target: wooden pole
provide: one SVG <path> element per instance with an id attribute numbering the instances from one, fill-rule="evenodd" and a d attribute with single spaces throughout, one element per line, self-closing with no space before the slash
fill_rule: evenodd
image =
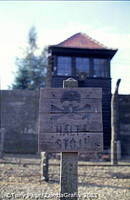
<path id="1" fill-rule="evenodd" d="M 60 200 L 77 200 L 78 192 L 78 152 L 62 152 L 61 155 L 61 163 L 60 180 L 60 191 L 61 197 L 60 195 Z M 69 78 L 63 82 L 63 87 L 65 88 L 69 88 L 78 87 L 78 83 L 75 79 Z"/>
<path id="2" fill-rule="evenodd" d="M 3 158 L 4 147 L 4 143 L 5 129 L 3 128 L 1 128 L 0 131 L 1 134 L 0 135 L 1 136 L 0 139 L 0 158 Z"/>
<path id="3" fill-rule="evenodd" d="M 115 91 L 113 95 L 112 94 L 111 109 L 111 129 L 112 133 L 111 142 L 111 164 L 114 165 L 118 164 L 117 149 L 117 145 L 119 130 L 119 117 L 118 102 L 118 93 L 119 85 L 121 81 L 121 79 L 118 79 L 116 85 Z"/>
<path id="4" fill-rule="evenodd" d="M 49 157 L 48 152 L 41 152 L 41 180 L 43 180 L 47 182 L 49 181 Z M 51 88 L 52 74 L 52 68 L 51 70 L 52 66 L 52 57 L 50 57 L 52 56 L 48 57 L 48 64 L 47 71 L 46 84 L 46 88 Z"/>

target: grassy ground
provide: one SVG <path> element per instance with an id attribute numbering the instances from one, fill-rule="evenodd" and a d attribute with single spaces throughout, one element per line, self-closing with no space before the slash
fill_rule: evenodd
<path id="1" fill-rule="evenodd" d="M 39 158 L 20 158 L 12 156 L 13 157 L 5 157 L 5 160 L 1 160 L 0 167 L 0 200 L 10 199 L 12 200 L 17 199 L 15 200 L 32 199 L 59 199 L 58 196 L 60 189 L 60 182 L 59 184 L 60 174 L 59 161 L 51 160 L 49 170 L 49 182 L 47 183 L 43 181 L 41 183 L 40 176 L 40 162 Z M 92 166 L 93 163 L 83 162 L 79 162 L 78 173 L 78 186 L 79 200 L 89 199 L 112 200 L 130 200 L 130 163 L 126 162 L 122 162 L 118 163 L 123 166 L 109 166 L 110 162 L 104 163 L 94 163 L 96 164 L 100 164 L 100 166 Z M 107 164 L 107 166 L 101 166 L 101 164 Z"/>

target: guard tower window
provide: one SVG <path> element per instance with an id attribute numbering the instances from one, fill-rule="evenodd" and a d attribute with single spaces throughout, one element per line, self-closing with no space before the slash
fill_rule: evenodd
<path id="1" fill-rule="evenodd" d="M 86 72 L 84 73 L 89 74 L 89 58 L 87 58 L 77 57 L 76 60 L 76 74 L 78 75 L 79 73 Z"/>
<path id="2" fill-rule="evenodd" d="M 93 77 L 107 77 L 106 67 L 107 65 L 107 59 L 101 59 L 97 58 L 93 60 L 94 64 L 94 72 Z"/>
<path id="3" fill-rule="evenodd" d="M 72 74 L 71 63 L 71 57 L 62 56 L 58 56 L 57 65 L 57 75 L 66 76 L 70 76 Z"/>

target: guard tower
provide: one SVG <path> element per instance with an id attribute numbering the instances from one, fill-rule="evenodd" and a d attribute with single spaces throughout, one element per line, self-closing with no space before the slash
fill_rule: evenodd
<path id="1" fill-rule="evenodd" d="M 72 77 L 78 80 L 79 87 L 98 87 L 102 88 L 103 94 L 102 102 L 103 122 L 104 141 L 104 145 L 105 149 L 110 148 L 111 132 L 111 82 L 110 63 L 112 58 L 117 51 L 117 49 L 112 49 L 108 48 L 96 41 L 91 38 L 87 35 L 82 33 L 77 33 L 64 41 L 56 45 L 49 46 L 50 60 L 51 87 L 63 87 L 63 80 L 68 79 L 66 78 Z"/>

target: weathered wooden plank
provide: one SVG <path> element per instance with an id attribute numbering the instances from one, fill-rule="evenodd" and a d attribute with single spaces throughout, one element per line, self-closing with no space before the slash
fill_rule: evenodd
<path id="1" fill-rule="evenodd" d="M 77 100 L 77 102 L 75 99 L 71 101 L 69 101 L 66 99 L 63 101 L 60 100 L 62 99 L 50 99 L 46 98 L 42 99 L 41 97 L 40 104 L 40 108 L 39 106 L 40 113 L 45 112 L 56 113 L 60 113 L 75 112 L 73 113 L 82 112 L 91 112 L 95 113 L 98 112 L 102 112 L 102 107 L 101 100 L 99 99 L 90 99 L 92 98 L 86 99 L 80 99 L 80 101 Z"/>
<path id="2" fill-rule="evenodd" d="M 40 98 L 44 99 L 45 98 L 57 99 L 61 99 L 63 101 L 65 99 L 71 99 L 73 98 L 78 100 L 84 98 L 82 99 L 91 98 L 97 98 L 101 99 L 102 97 L 102 89 L 100 88 L 44 88 L 40 89 Z"/>
<path id="3" fill-rule="evenodd" d="M 40 151 L 59 152 L 76 152 L 97 151 L 102 151 L 103 143 L 103 138 L 102 133 L 87 133 L 82 132 L 78 133 L 75 133 L 71 134 L 57 133 L 41 134 L 39 140 L 39 147 Z"/>
<path id="4" fill-rule="evenodd" d="M 86 151 L 91 148 L 91 151 L 95 151 L 102 148 L 102 144 L 101 141 L 103 137 L 102 116 L 101 94 L 101 90 L 98 88 L 95 89 L 91 88 L 60 88 L 58 89 L 54 88 L 48 89 L 41 89 L 40 106 L 39 129 L 39 140 L 42 141 L 40 147 L 45 147 L 41 151 L 49 151 L 50 146 L 50 151 L 59 152 L 67 152 L 71 151 L 75 152 L 82 151 Z M 58 136 L 61 143 L 61 149 L 59 149 L 58 144 L 55 140 Z M 87 145 L 83 144 L 82 139 L 86 142 L 86 137 L 91 138 L 90 142 L 87 143 Z M 65 142 L 70 141 L 70 147 L 67 148 L 63 146 Z M 100 132 L 99 142 L 97 136 L 93 135 Z M 94 142 L 96 137 L 98 144 L 98 149 Z M 72 148 L 71 141 L 75 143 L 74 149 Z M 94 133 L 89 137 L 90 132 Z"/>
<path id="5" fill-rule="evenodd" d="M 56 123 L 65 122 L 66 124 L 67 120 L 68 120 L 72 122 L 81 121 L 87 122 L 91 121 L 95 121 L 102 122 L 102 113 L 98 112 L 99 113 L 92 113 L 94 112 L 88 113 L 81 112 L 83 113 L 77 112 L 79 113 L 51 113 L 53 114 L 49 113 L 40 113 L 40 119 L 44 121 L 45 120 L 49 121 L 51 124 L 54 120 L 55 123 L 58 122 Z"/>
<path id="6" fill-rule="evenodd" d="M 93 132 L 103 131 L 102 122 L 101 116 L 100 115 L 93 116 L 93 119 L 91 116 L 91 120 L 86 120 L 88 119 L 82 120 L 74 120 L 71 118 L 69 118 L 65 119 L 65 121 L 60 118 L 60 114 L 59 116 L 59 120 L 54 120 L 48 119 L 43 120 L 42 118 L 40 121 L 40 135 L 41 133 L 42 132 L 47 133 L 51 132 L 54 133 L 59 132 L 63 133 L 65 132 L 69 133 L 76 132 L 86 132 L 95 131 Z M 97 118 L 95 117 L 97 116 Z"/>
<path id="7" fill-rule="evenodd" d="M 49 132 L 77 132 L 82 131 L 80 132 L 91 131 L 102 131 L 102 117 L 101 113 L 79 113 L 75 115 L 71 114 L 64 114 L 66 115 L 60 114 L 47 114 L 44 113 L 40 114 L 39 124 L 40 126 L 40 131 Z"/>

